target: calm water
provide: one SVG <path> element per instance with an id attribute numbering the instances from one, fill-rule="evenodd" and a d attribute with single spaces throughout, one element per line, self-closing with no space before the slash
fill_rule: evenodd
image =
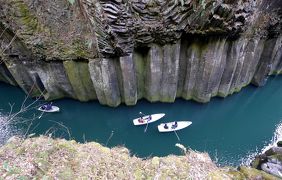
<path id="1" fill-rule="evenodd" d="M 220 98 L 214 98 L 210 103 L 204 104 L 195 103 L 190 101 L 178 100 L 174 104 L 166 103 L 150 103 L 144 100 L 139 102 L 136 106 L 128 107 L 123 105 L 116 108 L 111 108 L 99 105 L 97 102 L 83 103 L 69 99 L 59 100 L 53 103 L 61 108 L 61 113 L 45 114 L 41 118 L 34 121 L 31 130 L 37 134 L 53 133 L 57 136 L 61 136 L 68 137 L 64 126 L 68 127 L 72 138 L 80 142 L 91 141 L 96 141 L 109 146 L 123 145 L 130 149 L 131 153 L 140 157 L 155 156 L 164 156 L 170 154 L 180 154 L 179 149 L 174 144 L 179 143 L 198 151 L 204 151 L 208 152 L 216 163 L 223 165 L 239 165 L 242 161 L 242 159 L 260 150 L 272 140 L 277 125 L 281 123 L 282 117 L 282 76 L 270 78 L 266 86 L 259 88 L 249 86 L 238 93 L 224 99 Z M 15 103 L 15 110 L 19 107 L 24 97 L 23 92 L 17 88 L 1 83 L 0 86 L 0 108 L 2 113 L 6 113 L 9 109 L 8 103 Z M 175 120 L 189 120 L 194 123 L 187 128 L 178 132 L 181 141 L 179 142 L 175 134 L 171 133 L 163 134 L 159 133 L 156 126 L 161 123 Z M 160 113 L 166 113 L 165 117 L 159 121 L 149 124 L 147 132 L 144 133 L 145 126 L 141 127 L 135 127 L 132 123 L 132 119 L 137 117 L 140 111 L 147 114 Z M 35 113 L 41 114 L 34 110 L 23 116 L 30 117 Z"/>

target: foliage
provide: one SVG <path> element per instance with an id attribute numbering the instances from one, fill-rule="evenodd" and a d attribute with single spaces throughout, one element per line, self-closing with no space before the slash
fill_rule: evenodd
<path id="1" fill-rule="evenodd" d="M 75 1 L 76 0 L 68 0 L 69 3 L 73 5 Z"/>

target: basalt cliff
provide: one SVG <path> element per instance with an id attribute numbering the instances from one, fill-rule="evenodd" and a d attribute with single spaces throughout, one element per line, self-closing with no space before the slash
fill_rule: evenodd
<path id="1" fill-rule="evenodd" d="M 54 1 L 36 0 L 0 0 L 0 80 L 20 87 L 27 93 L 33 96 L 43 95 L 47 100 L 68 97 L 82 101 L 97 100 L 102 104 L 113 106 L 117 106 L 121 103 L 128 105 L 134 105 L 139 99 L 144 98 L 150 101 L 172 102 L 177 98 L 191 99 L 201 102 L 208 102 L 214 95 L 223 97 L 238 91 L 243 87 L 251 83 L 259 86 L 264 85 L 269 75 L 275 75 L 282 72 L 282 0 L 145 0 L 58 0 Z"/>

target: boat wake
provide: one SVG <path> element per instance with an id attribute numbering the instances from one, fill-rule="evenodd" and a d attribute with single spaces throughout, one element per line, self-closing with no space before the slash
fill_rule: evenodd
<path id="1" fill-rule="evenodd" d="M 265 152 L 272 147 L 277 146 L 277 142 L 280 141 L 282 141 L 282 120 L 280 123 L 276 125 L 276 130 L 275 128 L 274 134 L 272 138 L 267 145 L 264 146 L 261 150 L 257 149 L 253 152 L 251 152 L 247 153 L 247 156 L 243 158 L 241 158 L 241 165 L 247 166 L 251 165 L 250 164 L 258 154 L 261 154 Z"/>

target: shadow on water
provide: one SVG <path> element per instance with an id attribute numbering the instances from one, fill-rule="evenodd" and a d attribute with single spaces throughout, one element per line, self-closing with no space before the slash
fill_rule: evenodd
<path id="1" fill-rule="evenodd" d="M 68 137 L 65 129 L 57 123 L 61 123 L 70 130 L 72 138 L 80 142 L 91 141 L 96 141 L 103 144 L 107 144 L 111 147 L 118 145 L 123 145 L 130 149 L 131 153 L 140 157 L 155 156 L 164 156 L 170 154 L 180 154 L 179 150 L 174 144 L 180 143 L 195 150 L 208 152 L 217 163 L 223 165 L 239 165 L 244 157 L 257 149 L 262 149 L 265 145 L 269 143 L 275 130 L 276 126 L 282 120 L 282 76 L 270 78 L 266 86 L 258 88 L 251 86 L 246 87 L 240 92 L 226 98 L 213 98 L 211 102 L 206 104 L 201 104 L 190 101 L 179 99 L 174 103 L 150 103 L 144 100 L 138 102 L 137 106 L 129 106 L 122 105 L 116 108 L 112 108 L 100 105 L 97 101 L 84 103 L 69 99 L 64 99 L 53 102 L 63 110 L 60 113 L 44 114 L 42 118 L 37 120 L 34 132 L 40 134 L 56 132 L 54 135 L 58 137 Z M 0 84 L 0 91 L 6 95 L 0 97 L 0 110 L 7 111 L 8 102 L 20 103 L 24 95 L 18 88 L 12 87 L 4 84 Z M 181 140 L 179 143 L 174 133 L 159 133 L 157 129 L 157 124 L 176 120 L 189 120 L 194 123 L 187 128 L 177 132 Z M 155 123 L 149 124 L 147 132 L 144 133 L 145 126 L 138 127 L 133 126 L 132 119 L 138 117 L 140 111 L 147 114 L 160 113 L 166 113 L 165 117 Z M 55 128 L 50 130 L 50 126 Z"/>

